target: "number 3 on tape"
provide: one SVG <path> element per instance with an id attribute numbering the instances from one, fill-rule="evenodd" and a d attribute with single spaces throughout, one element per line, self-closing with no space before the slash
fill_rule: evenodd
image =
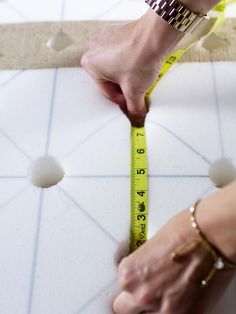
<path id="1" fill-rule="evenodd" d="M 130 242 L 130 252 L 132 252 L 147 241 L 148 231 L 148 183 L 147 162 L 147 158 L 146 137 L 145 128 L 138 128 L 132 127 L 131 132 L 131 198 L 131 219 Z"/>

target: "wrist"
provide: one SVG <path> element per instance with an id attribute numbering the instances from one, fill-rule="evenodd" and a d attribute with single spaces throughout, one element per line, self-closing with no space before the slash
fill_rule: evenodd
<path id="1" fill-rule="evenodd" d="M 143 15 L 137 24 L 137 36 L 145 41 L 146 46 L 146 50 L 150 53 L 151 56 L 156 56 L 160 58 L 163 58 L 173 50 L 177 44 L 182 38 L 184 34 L 170 25 L 159 16 L 150 8 L 145 15 Z"/>
<path id="2" fill-rule="evenodd" d="M 233 263 L 219 252 L 208 240 L 202 232 L 196 220 L 196 214 L 199 210 L 199 201 L 195 205 L 191 206 L 188 210 L 187 221 L 190 221 L 186 225 L 186 211 L 184 211 L 175 218 L 175 221 L 179 216 L 183 219 L 177 223 L 181 226 L 185 225 L 185 227 L 179 228 L 178 232 L 179 240 L 183 243 L 174 250 L 171 255 L 174 262 L 180 262 L 189 257 L 189 258 L 194 259 L 199 262 L 205 269 L 206 273 L 203 278 L 198 277 L 201 281 L 201 288 L 207 287 L 217 271 L 219 270 L 234 271 L 236 268 L 236 263 Z M 188 229 L 191 224 L 191 230 Z M 182 239 L 182 234 L 184 236 Z"/>
<path id="3" fill-rule="evenodd" d="M 184 244 L 188 242 L 190 242 L 189 243 L 198 241 L 198 237 L 196 233 L 193 229 L 191 224 L 190 217 L 189 209 L 184 209 L 175 216 L 170 220 L 171 222 L 173 221 L 176 226 L 183 226 L 182 228 L 178 228 L 176 231 L 177 235 L 178 233 L 179 242 L 180 244 Z"/>
<path id="4" fill-rule="evenodd" d="M 224 256 L 234 263 L 236 263 L 236 198 L 235 194 L 236 188 L 236 182 L 232 183 L 232 184 L 201 201 L 198 206 L 197 217 L 198 224 L 204 235 Z"/>
<path id="5" fill-rule="evenodd" d="M 154 12 L 154 9 L 150 8 L 149 9 L 146 14 L 141 18 L 137 24 L 138 26 L 138 33 L 144 36 L 148 41 L 148 47 L 150 48 L 150 52 L 154 54 L 159 54 L 163 57 L 171 52 L 184 35 L 185 34 L 181 32 L 173 26 L 168 24 L 164 19 Z M 179 0 L 177 1 L 195 14 L 203 15 L 207 14 L 220 0 Z"/>

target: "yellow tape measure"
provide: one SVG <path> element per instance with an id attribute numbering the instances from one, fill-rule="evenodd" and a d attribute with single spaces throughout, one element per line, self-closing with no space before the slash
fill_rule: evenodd
<path id="1" fill-rule="evenodd" d="M 131 132 L 131 229 L 130 250 L 132 252 L 147 241 L 148 230 L 148 189 L 147 158 L 146 139 L 146 135 L 145 128 L 138 128 L 132 127 Z"/>
<path id="2" fill-rule="evenodd" d="M 131 215 L 130 238 L 130 252 L 132 252 L 147 241 L 148 237 L 148 177 L 147 156 L 146 137 L 145 128 L 138 128 L 132 127 L 131 132 Z M 198 41 L 192 43 L 187 47 L 174 52 L 164 60 L 160 73 L 156 81 L 146 95 L 147 104 L 149 103 L 149 99 L 155 87 L 172 66 L 192 47 L 197 44 Z M 236 2 L 236 0 L 223 0 L 212 10 L 218 13 L 218 16 L 214 24 L 204 38 L 206 38 L 211 35 L 216 28 L 225 20 L 225 10 L 227 5 Z"/>

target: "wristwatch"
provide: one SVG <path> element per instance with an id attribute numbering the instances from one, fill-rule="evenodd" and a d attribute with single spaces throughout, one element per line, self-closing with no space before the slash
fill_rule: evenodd
<path id="1" fill-rule="evenodd" d="M 182 4 L 175 0 L 144 0 L 154 11 L 157 14 L 168 23 L 180 31 L 186 33 L 193 33 L 201 25 L 206 22 L 207 16 L 203 14 L 198 14 L 193 12 L 182 5 Z"/>

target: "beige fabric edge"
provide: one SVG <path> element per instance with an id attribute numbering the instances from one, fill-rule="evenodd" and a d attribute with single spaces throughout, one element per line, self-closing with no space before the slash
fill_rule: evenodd
<path id="1" fill-rule="evenodd" d="M 68 67 L 79 67 L 81 57 L 88 47 L 88 41 L 91 36 L 101 31 L 105 26 L 115 22 L 96 21 L 79 21 L 77 22 L 62 22 L 64 23 L 54 22 L 25 23 L 17 24 L 6 24 L 0 25 L 0 69 L 32 69 L 45 68 Z M 181 62 L 227 61 L 236 61 L 236 19 L 227 19 L 203 45 L 199 44 L 188 52 L 181 60 Z M 61 28 L 72 38 L 73 44 L 62 51 L 58 52 L 48 48 L 46 44 L 49 38 L 56 34 Z M 185 45 L 193 40 L 193 36 L 185 36 L 184 41 L 180 43 L 179 47 Z M 208 50 L 204 46 L 209 48 L 208 45 L 215 48 Z"/>

